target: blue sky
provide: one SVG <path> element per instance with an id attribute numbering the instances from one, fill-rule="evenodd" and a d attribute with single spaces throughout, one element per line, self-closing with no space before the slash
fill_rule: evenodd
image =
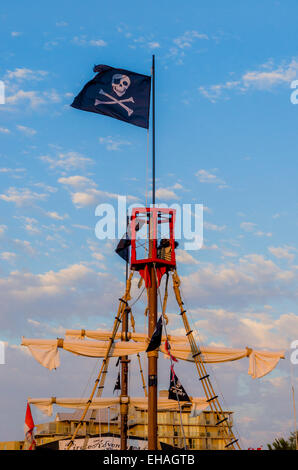
<path id="1" fill-rule="evenodd" d="M 31 1 L 2 2 L 0 9 L 0 79 L 6 84 L 6 105 L 0 105 L 0 245 L 1 339 L 7 341 L 7 364 L 0 369 L 1 379 L 6 384 L 3 391 L 1 415 L 5 418 L 10 407 L 9 427 L 0 428 L 1 440 L 21 438 L 26 397 L 73 393 L 78 378 L 69 373 L 76 361 L 66 355 L 64 370 L 51 375 L 24 353 L 20 347 L 21 337 L 55 337 L 70 327 L 109 328 L 118 297 L 123 288 L 124 265 L 113 252 L 114 242 L 99 242 L 94 235 L 96 205 L 103 202 L 115 203 L 116 194 L 129 195 L 131 201 L 145 204 L 146 182 L 147 134 L 145 130 L 102 116 L 80 112 L 69 106 L 73 98 L 93 75 L 93 65 L 101 63 L 150 75 L 152 52 L 156 57 L 156 97 L 157 195 L 160 203 L 204 203 L 204 248 L 196 252 L 178 251 L 179 271 L 182 276 L 187 305 L 205 344 L 289 349 L 298 332 L 296 303 L 297 299 L 297 107 L 290 102 L 292 80 L 297 79 L 298 61 L 296 46 L 297 2 L 252 1 L 246 4 L 234 1 L 185 2 L 167 1 L 144 4 L 135 1 L 106 3 L 91 1 L 81 3 L 62 0 L 47 4 Z M 289 355 L 270 376 L 255 382 L 247 376 L 247 364 L 216 367 L 215 372 L 229 407 L 235 411 L 235 418 L 245 446 L 265 444 L 278 435 L 286 435 L 294 428 L 290 398 L 289 360 Z M 170 298 L 169 307 L 173 331 L 181 332 L 174 303 Z M 145 328 L 142 307 L 138 307 L 137 323 L 140 329 Z M 90 361 L 82 374 L 88 377 L 95 363 Z M 297 386 L 297 368 L 293 367 L 294 381 Z"/>

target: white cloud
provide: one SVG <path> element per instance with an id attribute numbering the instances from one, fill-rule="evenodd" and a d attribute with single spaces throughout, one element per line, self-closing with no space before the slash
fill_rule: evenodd
<path id="1" fill-rule="evenodd" d="M 14 239 L 13 242 L 16 246 L 16 247 L 20 248 L 27 253 L 31 255 L 31 256 L 36 254 L 36 250 L 34 249 L 29 241 L 25 240 Z"/>
<path id="2" fill-rule="evenodd" d="M 30 91 L 18 90 L 15 94 L 10 96 L 6 97 L 6 103 L 9 105 L 16 105 L 23 102 L 23 101 L 27 101 L 29 102 L 31 107 L 34 108 L 46 103 L 45 99 L 41 96 L 39 92 L 35 91 Z"/>
<path id="3" fill-rule="evenodd" d="M 102 291 L 102 315 L 103 319 L 112 298 L 111 293 L 111 284 L 116 291 L 122 292 L 124 285 L 111 276 L 93 269 L 81 262 L 68 266 L 57 271 L 50 270 L 40 274 L 34 274 L 27 271 L 13 271 L 7 276 L 0 278 L 0 294 L 4 306 L 0 313 L 2 328 L 8 328 L 16 335 L 16 321 L 18 326 L 23 325 L 27 320 L 29 314 L 38 321 L 42 318 L 59 319 L 59 321 L 67 315 L 69 324 L 70 318 L 79 317 L 83 311 L 98 318 L 98 292 Z M 11 261 L 14 256 L 6 255 Z M 21 327 L 19 333 L 24 334 Z"/>
<path id="4" fill-rule="evenodd" d="M 40 232 L 39 228 L 35 225 L 29 223 L 24 226 L 25 230 L 31 234 L 39 234 Z"/>
<path id="5" fill-rule="evenodd" d="M 65 153 L 59 153 L 56 158 L 50 157 L 46 155 L 40 157 L 41 160 L 49 164 L 50 168 L 54 169 L 69 170 L 74 170 L 80 168 L 84 168 L 88 164 L 93 163 L 93 160 L 85 157 L 79 153 L 70 151 Z"/>
<path id="6" fill-rule="evenodd" d="M 51 90 L 43 92 L 43 95 L 46 99 L 46 103 L 50 102 L 55 103 L 57 103 L 61 101 L 61 98 L 57 91 L 55 89 L 51 89 Z"/>
<path id="7" fill-rule="evenodd" d="M 2 133 L 6 134 L 10 133 L 10 130 L 7 128 L 0 127 L 0 133 Z"/>
<path id="8" fill-rule="evenodd" d="M 156 191 L 156 198 L 160 200 L 178 200 L 179 198 L 179 197 L 172 189 L 166 188 L 158 188 Z"/>
<path id="9" fill-rule="evenodd" d="M 206 245 L 204 243 L 201 249 L 204 250 L 219 250 L 219 249 L 218 245 L 214 244 L 210 245 Z"/>
<path id="10" fill-rule="evenodd" d="M 72 193 L 71 198 L 72 196 L 72 201 L 75 206 L 79 208 L 85 207 L 91 205 L 95 205 L 99 203 L 99 201 L 107 199 L 118 199 L 119 194 L 115 193 L 111 193 L 93 188 L 87 190 L 79 192 Z M 126 195 L 128 201 L 134 202 L 138 201 L 138 198 L 134 196 Z"/>
<path id="11" fill-rule="evenodd" d="M 56 220 L 63 220 L 69 217 L 68 216 L 67 214 L 61 215 L 60 216 L 57 212 L 53 211 L 49 211 L 49 212 L 44 213 L 49 217 Z"/>
<path id="12" fill-rule="evenodd" d="M 254 230 L 257 225 L 257 224 L 250 222 L 242 222 L 240 225 L 240 227 L 244 230 L 248 232 L 254 231 Z"/>
<path id="13" fill-rule="evenodd" d="M 16 257 L 16 254 L 12 252 L 4 252 L 0 253 L 1 260 L 2 259 L 9 262 L 12 261 L 14 261 Z"/>
<path id="14" fill-rule="evenodd" d="M 244 231 L 253 233 L 255 236 L 264 237 L 272 237 L 272 233 L 270 232 L 265 232 L 258 230 L 256 230 L 257 224 L 250 222 L 242 222 L 240 225 L 240 226 Z"/>
<path id="15" fill-rule="evenodd" d="M 109 151 L 116 151 L 121 150 L 121 147 L 126 146 L 130 146 L 131 144 L 131 142 L 123 140 L 118 140 L 112 137 L 112 136 L 109 136 L 105 137 L 100 137 L 99 140 L 100 143 L 106 146 L 106 149 Z"/>
<path id="16" fill-rule="evenodd" d="M 250 305 L 254 305 L 259 302 L 263 305 L 276 299 L 297 299 L 297 291 L 296 286 L 298 278 L 298 274 L 295 269 L 281 269 L 272 261 L 258 254 L 244 255 L 237 261 L 224 264 L 218 266 L 211 263 L 203 264 L 201 262 L 200 270 L 194 273 L 190 276 L 183 277 L 183 288 L 187 297 L 196 299 L 199 298 L 202 305 L 217 305 L 222 307 L 234 305 L 243 309 Z"/>
<path id="17" fill-rule="evenodd" d="M 148 43 L 149 48 L 153 49 L 157 49 L 161 47 L 160 44 L 160 43 L 153 41 Z"/>
<path id="18" fill-rule="evenodd" d="M 268 232 L 258 231 L 256 232 L 255 233 L 256 237 L 257 236 L 272 237 L 272 232 Z"/>
<path id="19" fill-rule="evenodd" d="M 92 179 L 79 175 L 75 175 L 68 177 L 63 177 L 59 178 L 58 182 L 74 190 L 71 194 L 71 198 L 74 205 L 78 208 L 86 207 L 86 206 L 98 204 L 100 200 L 101 201 L 107 199 L 117 199 L 120 195 L 117 193 L 111 193 L 106 191 L 100 190 L 96 188 L 96 183 Z M 137 202 L 138 198 L 130 195 L 126 195 L 128 201 Z"/>
<path id="20" fill-rule="evenodd" d="M 32 136 L 36 134 L 38 132 L 35 129 L 31 128 L 21 125 L 17 125 L 16 128 L 27 136 Z"/>
<path id="21" fill-rule="evenodd" d="M 198 178 L 201 183 L 210 183 L 219 185 L 217 186 L 221 188 L 227 187 L 225 181 L 217 176 L 216 174 L 212 173 L 211 172 L 204 169 L 201 169 L 194 175 L 198 177 Z"/>
<path id="22" fill-rule="evenodd" d="M 175 45 L 182 49 L 191 47 L 195 40 L 200 39 L 208 40 L 209 39 L 207 35 L 203 33 L 199 33 L 198 31 L 193 30 L 191 31 L 187 31 L 182 35 L 174 39 L 173 41 Z"/>
<path id="23" fill-rule="evenodd" d="M 181 249 L 177 249 L 176 252 L 176 259 L 178 263 L 187 264 L 192 264 L 192 265 L 200 263 L 191 255 L 186 251 Z"/>
<path id="24" fill-rule="evenodd" d="M 105 257 L 101 253 L 97 252 L 93 252 L 92 255 L 92 257 L 96 259 L 98 261 L 103 261 Z"/>
<path id="25" fill-rule="evenodd" d="M 212 102 L 214 103 L 218 100 L 217 99 L 221 97 L 224 90 L 228 90 L 232 89 L 237 88 L 240 86 L 241 82 L 239 81 L 227 81 L 226 83 L 222 84 L 220 84 L 212 85 L 208 87 L 200 86 L 198 89 L 200 93 Z"/>
<path id="26" fill-rule="evenodd" d="M 224 226 L 219 226 L 215 224 L 210 223 L 206 221 L 204 221 L 204 228 L 208 229 L 209 230 L 220 232 L 226 229 L 226 228 L 225 224 Z"/>
<path id="27" fill-rule="evenodd" d="M 98 39 L 92 40 L 86 39 L 86 36 L 84 35 L 80 36 L 75 36 L 72 41 L 75 44 L 81 46 L 89 46 L 87 45 L 98 47 L 103 47 L 107 46 L 107 42 L 102 39 Z"/>
<path id="28" fill-rule="evenodd" d="M 289 261 L 293 261 L 293 260 L 295 257 L 295 253 L 293 253 L 293 251 L 296 252 L 297 250 L 296 248 L 291 246 L 275 247 L 272 246 L 268 248 L 269 252 L 279 259 L 286 259 Z"/>
<path id="29" fill-rule="evenodd" d="M 47 198 L 47 194 L 38 193 L 34 192 L 27 188 L 20 188 L 10 187 L 6 192 L 6 194 L 0 194 L 0 199 L 6 202 L 12 202 L 16 204 L 17 206 L 21 206 L 27 204 L 32 204 L 33 202 L 38 201 L 44 200 Z"/>
<path id="30" fill-rule="evenodd" d="M 183 187 L 180 183 L 176 183 L 171 187 L 174 189 L 183 189 Z"/>
<path id="31" fill-rule="evenodd" d="M 88 246 L 92 254 L 92 257 L 98 261 L 102 261 L 106 258 L 105 257 L 100 251 L 100 248 L 98 244 L 91 241 L 89 241 L 88 244 Z"/>
<path id="32" fill-rule="evenodd" d="M 237 257 L 237 253 L 233 252 L 234 251 L 222 250 L 222 255 L 223 257 L 232 258 Z"/>
<path id="33" fill-rule="evenodd" d="M 200 86 L 198 89 L 200 93 L 212 102 L 216 102 L 219 98 L 223 97 L 227 100 L 227 96 L 223 95 L 223 92 L 228 90 L 235 89 L 242 93 L 246 93 L 250 89 L 271 91 L 275 87 L 281 85 L 288 84 L 297 77 L 298 66 L 298 62 L 296 59 L 292 59 L 289 63 L 284 62 L 279 65 L 276 65 L 271 61 L 261 65 L 258 70 L 246 71 L 238 80 L 232 81 L 228 81 L 224 83 L 216 84 L 209 86 Z"/>
<path id="34" fill-rule="evenodd" d="M 88 187 L 92 187 L 96 186 L 95 182 L 89 178 L 79 175 L 73 175 L 75 176 L 66 177 L 62 177 L 58 179 L 58 182 L 64 185 L 70 186 L 75 189 Z"/>
<path id="35" fill-rule="evenodd" d="M 252 71 L 246 72 L 242 77 L 243 84 L 247 88 L 252 87 L 260 89 L 269 89 L 276 85 L 289 83 L 296 78 L 297 73 L 298 69 L 298 62 L 293 59 L 289 64 L 284 63 L 278 66 L 274 67 L 274 63 L 270 62 L 262 65 L 260 68 L 264 70 Z"/>
<path id="36" fill-rule="evenodd" d="M 5 76 L 7 79 L 14 80 L 14 79 L 22 81 L 25 80 L 31 80 L 29 81 L 36 80 L 41 80 L 45 78 L 48 74 L 48 72 L 43 70 L 39 70 L 35 71 L 27 68 L 17 68 L 13 71 L 7 71 L 6 76 Z"/>
<path id="37" fill-rule="evenodd" d="M 78 228 L 84 230 L 91 230 L 91 227 L 89 226 L 77 224 L 73 224 L 72 226 L 76 228 Z"/>
<path id="38" fill-rule="evenodd" d="M 7 230 L 7 226 L 3 224 L 1 225 L 0 226 L 0 236 L 3 235 L 6 230 Z"/>
<path id="39" fill-rule="evenodd" d="M 37 182 L 39 183 L 34 183 L 34 187 L 35 186 L 39 188 L 41 188 L 47 192 L 52 193 L 53 193 L 57 192 L 57 188 L 46 184 L 42 182 Z"/>
<path id="40" fill-rule="evenodd" d="M 276 319 L 272 313 L 251 309 L 239 314 L 239 311 L 226 308 L 210 308 L 198 308 L 192 311 L 192 317 L 197 317 L 196 326 L 206 338 L 215 337 L 226 347 L 243 347 L 248 346 L 254 348 L 274 350 L 279 350 L 288 349 L 293 337 L 293 331 L 297 331 L 298 325 L 298 317 L 293 313 L 283 313 Z"/>
<path id="41" fill-rule="evenodd" d="M 44 47 L 46 50 L 50 50 L 54 47 L 58 46 L 59 44 L 60 43 L 56 40 L 50 40 L 52 41 L 48 41 L 44 43 Z"/>
<path id="42" fill-rule="evenodd" d="M 11 34 L 12 37 L 18 37 L 22 35 L 22 32 L 12 31 Z"/>
<path id="43" fill-rule="evenodd" d="M 100 39 L 96 39 L 98 40 L 90 40 L 89 43 L 91 46 L 101 47 L 105 47 L 107 44 L 104 40 Z"/>

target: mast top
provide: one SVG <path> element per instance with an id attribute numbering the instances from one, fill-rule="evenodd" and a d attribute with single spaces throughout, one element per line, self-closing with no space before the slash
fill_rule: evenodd
<path id="1" fill-rule="evenodd" d="M 148 269 L 148 266 L 154 264 L 157 271 L 161 274 L 160 279 L 166 271 L 175 269 L 176 265 L 175 249 L 178 245 L 174 237 L 174 229 L 176 212 L 174 209 L 156 208 L 135 208 L 132 210 L 131 223 L 131 269 L 139 271 L 141 275 Z"/>

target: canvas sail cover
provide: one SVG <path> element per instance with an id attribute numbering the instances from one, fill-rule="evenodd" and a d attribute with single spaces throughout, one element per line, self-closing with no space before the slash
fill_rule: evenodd
<path id="1" fill-rule="evenodd" d="M 28 347 L 32 355 L 39 363 L 50 370 L 59 367 L 60 363 L 59 352 L 59 348 L 61 348 L 75 354 L 90 357 L 100 358 L 105 356 L 109 342 L 104 341 L 77 339 L 60 339 L 52 340 L 23 338 L 22 345 Z M 284 357 L 285 351 L 262 351 L 249 348 L 239 349 L 232 348 L 202 347 L 201 350 L 204 363 L 218 363 L 234 361 L 247 357 L 249 358 L 249 365 L 248 374 L 255 378 L 260 378 L 272 371 L 277 365 L 280 359 Z M 113 344 L 110 353 L 109 357 L 118 357 L 128 355 L 134 355 L 138 353 L 146 351 L 149 341 L 148 337 L 141 335 L 145 338 L 142 340 L 139 335 L 138 341 L 118 341 Z M 186 338 L 181 337 L 179 341 L 172 340 L 171 348 L 171 352 L 177 359 L 194 362 L 192 355 L 191 349 Z M 168 353 L 164 343 L 158 349 L 168 357 Z"/>
<path id="2" fill-rule="evenodd" d="M 69 339 L 83 339 L 86 337 L 92 339 L 104 341 L 108 341 L 111 336 L 111 332 L 109 331 L 102 330 L 68 329 L 65 334 L 65 337 Z M 127 335 L 128 339 L 137 342 L 142 342 L 148 340 L 148 336 L 144 333 L 140 333 L 128 332 Z M 168 334 L 167 337 L 162 335 L 162 342 L 166 341 L 167 338 L 170 343 L 176 342 L 174 343 L 185 343 L 185 337 L 181 336 L 176 336 Z M 124 339 L 125 333 L 118 332 L 115 336 L 116 340 Z"/>
<path id="3" fill-rule="evenodd" d="M 88 402 L 89 398 L 61 398 L 51 397 L 49 398 L 28 398 L 28 403 L 37 407 L 41 411 L 48 416 L 51 416 L 53 411 L 53 404 L 66 408 L 79 409 L 84 409 Z M 110 398 L 94 397 L 91 403 L 89 409 L 96 410 L 107 408 L 113 408 L 123 403 L 127 403 L 129 406 L 139 410 L 148 410 L 148 398 L 144 397 L 124 397 Z M 179 403 L 175 400 L 171 400 L 166 397 L 158 397 L 158 410 L 179 411 Z M 209 404 L 205 398 L 197 397 L 189 397 L 189 406 L 190 404 L 198 410 L 202 411 L 208 408 Z"/>

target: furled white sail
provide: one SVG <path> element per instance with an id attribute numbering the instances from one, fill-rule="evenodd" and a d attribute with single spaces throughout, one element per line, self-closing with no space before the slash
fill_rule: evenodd
<path id="1" fill-rule="evenodd" d="M 52 397 L 50 398 L 28 398 L 28 403 L 35 406 L 46 415 L 51 416 L 53 411 L 53 404 L 66 408 L 79 409 L 85 409 L 89 398 L 60 398 Z M 140 410 L 148 410 L 148 398 L 138 397 L 127 397 L 107 398 L 97 397 L 92 400 L 89 408 L 95 410 L 114 407 L 123 403 Z M 166 397 L 160 397 L 158 400 L 158 410 L 168 410 L 179 411 L 179 403 L 175 400 L 171 400 Z M 209 404 L 204 398 L 198 397 L 190 397 L 192 407 L 195 407 L 196 411 L 202 411 L 208 408 Z M 187 403 L 183 402 L 182 406 Z"/>
<path id="2" fill-rule="evenodd" d="M 60 366 L 60 361 L 58 347 L 78 355 L 100 358 L 105 356 L 108 345 L 107 341 L 70 340 L 64 339 L 49 340 L 39 339 L 30 339 L 22 338 L 22 346 L 27 346 L 34 358 L 42 365 L 51 370 Z M 146 350 L 147 346 L 144 342 L 140 343 L 128 342 L 117 342 L 112 345 L 110 353 L 110 357 L 119 357 L 127 355 L 133 355 Z"/>
<path id="3" fill-rule="evenodd" d="M 90 330 L 80 329 L 82 330 L 74 329 L 67 329 L 64 336 L 68 339 L 83 339 L 86 337 L 92 339 L 104 341 L 108 341 L 111 336 L 111 332 L 103 330 Z M 127 339 L 137 342 L 149 342 L 148 335 L 141 333 L 127 332 Z M 168 335 L 167 337 L 165 336 L 162 337 L 162 342 L 166 341 L 167 338 L 170 343 L 185 343 L 185 337 L 179 336 Z M 115 334 L 115 340 L 125 340 L 125 333 L 119 332 Z"/>
<path id="4" fill-rule="evenodd" d="M 23 338 L 22 345 L 27 346 L 34 358 L 42 365 L 51 370 L 60 366 L 60 361 L 58 348 L 62 348 L 72 353 L 83 356 L 100 358 L 105 356 L 109 342 L 105 341 L 74 339 L 59 339 L 55 340 L 33 339 Z M 201 347 L 203 362 L 208 363 L 219 363 L 239 360 L 245 357 L 249 357 L 249 367 L 248 374 L 255 378 L 260 378 L 272 371 L 276 366 L 281 358 L 284 358 L 285 351 L 266 351 L 254 350 L 249 348 L 239 349 L 229 348 Z M 148 337 L 146 341 L 120 341 L 113 343 L 109 356 L 112 357 L 118 357 L 128 355 L 134 355 L 147 349 L 148 343 Z M 182 338 L 179 342 L 174 340 L 171 344 L 171 354 L 177 358 L 185 361 L 194 362 L 192 355 L 191 349 L 186 338 Z M 163 343 L 159 350 L 166 355 L 168 354 Z"/>

